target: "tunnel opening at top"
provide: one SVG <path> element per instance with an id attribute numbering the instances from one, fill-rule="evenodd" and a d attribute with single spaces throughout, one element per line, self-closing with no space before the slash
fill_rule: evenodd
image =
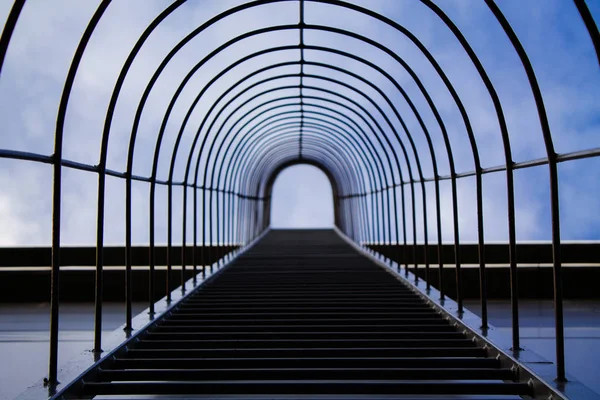
<path id="1" fill-rule="evenodd" d="M 331 183 L 325 173 L 315 166 L 304 164 L 300 164 L 285 168 L 275 178 L 271 196 L 271 228 L 280 229 L 334 228 L 334 216 L 333 195 Z"/>

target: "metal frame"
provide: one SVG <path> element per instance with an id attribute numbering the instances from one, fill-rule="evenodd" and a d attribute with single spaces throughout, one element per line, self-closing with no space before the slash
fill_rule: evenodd
<path id="1" fill-rule="evenodd" d="M 485 169 L 481 167 L 477 143 L 467 110 L 442 67 L 414 34 L 398 23 L 368 9 L 338 0 L 256 0 L 228 9 L 198 26 L 170 50 L 153 74 L 140 98 L 131 129 L 126 172 L 107 169 L 108 146 L 113 116 L 130 67 L 157 27 L 187 1 L 174 1 L 149 24 L 130 51 L 112 91 L 103 128 L 99 163 L 84 164 L 62 158 L 63 136 L 70 95 L 87 46 L 111 1 L 100 2 L 79 42 L 66 77 L 56 119 L 54 153 L 50 155 L 0 149 L 0 158 L 49 164 L 53 165 L 52 270 L 49 383 L 57 384 L 61 209 L 63 167 L 95 173 L 98 178 L 96 262 L 95 353 L 102 352 L 101 333 L 104 253 L 105 185 L 107 176 L 122 178 L 126 186 L 125 251 L 126 330 L 131 330 L 132 181 L 149 182 L 149 222 L 150 312 L 154 314 L 155 221 L 157 185 L 167 186 L 167 303 L 171 300 L 173 201 L 174 187 L 183 191 L 181 290 L 188 265 L 204 273 L 209 255 L 204 250 L 215 244 L 245 246 L 269 227 L 272 189 L 276 175 L 290 165 L 304 163 L 316 166 L 325 172 L 333 187 L 336 227 L 359 245 L 399 243 L 397 257 L 408 275 L 407 224 L 412 228 L 412 250 L 417 250 L 417 193 L 422 200 L 425 279 L 428 290 L 431 285 L 428 255 L 428 215 L 426 183 L 434 182 L 437 247 L 440 273 L 439 294 L 444 299 L 440 181 L 451 181 L 454 248 L 458 312 L 462 312 L 461 249 L 458 208 L 457 179 L 475 176 L 476 193 L 482 326 L 488 326 L 487 308 L 482 175 L 501 171 L 506 174 L 512 311 L 512 350 L 520 349 L 517 289 L 514 183 L 513 170 L 548 164 L 551 193 L 552 231 L 557 366 L 556 380 L 565 381 L 558 162 L 600 156 L 600 148 L 565 154 L 556 154 L 543 99 L 532 64 L 512 27 L 493 0 L 485 1 L 520 59 L 534 96 L 546 150 L 546 158 L 514 163 L 502 104 L 486 71 L 463 34 L 442 9 L 429 0 L 420 0 L 459 42 L 483 82 L 494 106 L 503 142 L 505 165 Z M 283 2 L 298 4 L 298 24 L 267 26 L 228 40 L 197 63 L 184 77 L 169 102 L 156 136 L 151 176 L 133 175 L 139 125 L 148 99 L 158 79 L 180 50 L 194 39 L 202 38 L 206 29 L 244 11 Z M 305 21 L 304 10 L 314 2 L 342 8 L 385 25 L 412 42 L 433 68 L 459 110 L 470 145 L 474 171 L 457 172 L 448 130 L 437 106 L 408 61 L 372 38 L 330 26 L 311 25 Z M 180 95 L 196 74 L 207 73 L 204 66 L 228 48 L 247 39 L 287 31 L 298 31 L 298 43 L 258 50 L 222 67 L 198 92 L 182 120 L 170 157 L 168 180 L 158 180 L 158 159 L 164 150 L 163 137 Z M 398 68 L 406 72 L 423 96 L 428 109 L 420 111 L 396 78 L 367 58 L 338 49 L 305 42 L 306 29 L 357 40 L 394 60 Z M 208 90 L 237 68 L 246 68 L 248 74 L 222 92 L 196 128 L 188 122 Z M 396 106 L 372 77 L 382 78 L 406 103 L 420 126 L 419 132 L 410 131 Z M 16 0 L 13 5 L 0 38 L 0 73 L 16 24 L 26 1 Z M 310 59 L 317 52 L 359 63 L 372 72 L 368 78 L 335 63 L 327 64 Z M 600 35 L 584 0 L 573 0 L 592 39 L 600 63 Z M 249 71 L 247 62 L 275 53 L 295 56 L 289 60 Z M 446 155 L 436 154 L 431 128 L 440 131 Z M 175 181 L 175 167 L 179 156 L 187 160 L 183 180 Z M 428 154 L 419 154 L 413 138 L 422 134 L 428 145 Z M 201 259 L 186 260 L 187 245 L 201 248 Z M 181 146 L 184 132 L 195 129 L 193 141 L 187 150 Z M 432 112 L 438 126 L 428 127 L 422 117 L 422 111 Z M 439 162 L 448 161 L 450 176 L 439 176 Z M 188 189 L 192 189 L 193 216 L 188 216 Z M 433 177 L 422 174 L 425 163 L 431 163 Z M 372 98 L 357 87 L 367 87 L 379 97 Z M 193 225 L 193 240 L 186 238 L 188 223 Z M 388 115 L 379 104 L 385 104 L 393 112 Z M 281 69 L 295 69 L 297 73 L 280 73 Z M 417 255 L 413 253 L 416 282 Z M 326 74 L 336 72 L 335 80 Z M 297 84 L 279 83 L 292 80 Z"/>

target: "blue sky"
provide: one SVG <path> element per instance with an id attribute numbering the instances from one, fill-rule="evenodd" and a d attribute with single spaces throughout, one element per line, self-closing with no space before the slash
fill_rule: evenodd
<path id="1" fill-rule="evenodd" d="M 85 27 L 96 6 L 96 2 L 28 0 L 17 26 L 0 79 L 0 118 L 4 123 L 0 136 L 0 148 L 51 154 L 58 101 L 72 54 Z M 529 54 L 544 95 L 556 149 L 560 153 L 600 147 L 599 75 L 597 59 L 588 34 L 571 0 L 532 1 L 504 0 L 497 2 Z M 134 0 L 111 4 L 89 45 L 76 80 L 67 117 L 64 156 L 70 160 L 97 164 L 102 126 L 111 90 L 131 46 L 148 23 L 171 2 Z M 436 1 L 461 30 L 487 70 L 497 90 L 506 116 L 515 162 L 546 156 L 533 98 L 517 56 L 484 3 L 465 0 Z M 410 29 L 441 64 L 468 110 L 484 168 L 504 163 L 498 124 L 489 95 L 456 40 L 431 11 L 417 1 L 373 0 L 354 2 L 368 6 Z M 154 143 L 168 100 L 189 68 L 216 46 L 245 31 L 278 23 L 297 23 L 297 3 L 287 3 L 248 11 L 217 25 L 184 48 L 164 72 L 150 96 L 140 124 L 134 173 L 149 176 Z M 108 167 L 123 172 L 133 115 L 149 77 L 170 48 L 201 22 L 241 1 L 212 1 L 185 3 L 155 31 L 133 65 L 118 102 L 109 144 Z M 51 215 L 51 166 L 0 159 L 0 245 L 49 244 Z M 306 22 L 340 27 L 373 38 L 407 60 L 429 91 L 446 124 L 455 153 L 457 172 L 473 170 L 472 156 L 460 113 L 432 68 L 412 43 L 391 29 L 347 10 L 332 10 L 331 6 L 306 4 Z M 565 240 L 595 240 L 600 238 L 599 160 L 590 159 L 560 164 L 562 235 Z M 274 226 L 324 226 L 331 222 L 331 191 L 323 174 L 305 165 L 285 171 L 275 185 Z M 194 97 L 217 71 L 242 55 L 263 48 L 297 42 L 297 32 L 283 32 L 249 40 L 222 53 L 188 83 L 168 120 L 160 159 L 158 177 L 165 180 L 175 139 L 184 114 Z M 517 240 L 549 240 L 550 224 L 547 166 L 515 171 Z M 96 177 L 88 173 L 64 169 L 63 244 L 92 244 L 95 239 Z M 433 137 L 441 175 L 449 174 L 443 141 L 427 104 L 410 77 L 391 57 L 363 43 L 328 33 L 307 31 L 306 43 L 334 47 L 366 56 L 396 79 L 413 99 Z M 426 141 L 406 102 L 384 76 L 339 56 L 307 50 L 306 59 L 343 66 L 378 83 L 397 108 L 415 139 L 426 177 L 433 175 Z M 497 173 L 484 176 L 485 239 L 507 240 L 505 175 Z M 196 128 L 219 93 L 256 67 L 291 58 L 289 52 L 255 60 L 227 75 L 210 89 L 199 103 L 185 131 L 182 146 L 189 146 Z M 107 243 L 120 244 L 124 239 L 124 182 L 110 177 L 107 182 Z M 458 180 L 461 236 L 463 240 L 476 240 L 475 179 Z M 134 243 L 147 243 L 148 185 L 137 182 L 134 186 Z M 443 240 L 451 240 L 451 187 L 446 181 L 442 186 Z M 165 189 L 157 189 L 157 242 L 166 242 Z M 373 99 L 389 116 L 393 113 L 382 97 L 363 83 L 349 78 L 350 83 Z M 435 239 L 433 184 L 428 184 L 429 235 Z M 354 96 L 351 91 L 309 78 L 306 83 Z M 600 1 L 587 1 L 596 21 L 600 16 Z M 0 21 L 5 19 L 12 2 L 0 1 Z M 176 180 L 182 179 L 185 155 L 176 163 Z M 175 216 L 181 215 L 181 191 L 175 191 Z M 181 241 L 181 222 L 176 218 L 174 242 Z M 336 76 L 318 67 L 307 67 L 307 72 Z M 356 98 L 366 109 L 377 111 L 367 100 Z M 399 121 L 391 117 L 391 124 L 403 135 Z M 417 226 L 423 225 L 418 211 Z M 287 84 L 284 79 L 271 86 Z M 391 180 L 393 171 L 385 170 Z"/>

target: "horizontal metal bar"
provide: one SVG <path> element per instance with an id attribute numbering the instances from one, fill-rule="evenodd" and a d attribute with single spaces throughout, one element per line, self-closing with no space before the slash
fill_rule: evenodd
<path id="1" fill-rule="evenodd" d="M 51 156 L 43 155 L 35 153 L 21 151 L 4 149 L 0 149 L 0 158 L 13 159 L 19 160 L 32 161 L 50 164 L 54 163 L 53 162 L 53 157 Z"/>
<path id="2" fill-rule="evenodd" d="M 522 162 L 514 163 L 513 165 L 513 169 L 521 169 L 538 166 L 545 165 L 549 164 L 548 163 L 548 159 L 546 158 L 539 158 L 541 159 L 536 159 Z M 506 170 L 505 166 L 502 170 Z"/>
<path id="3" fill-rule="evenodd" d="M 600 156 L 600 148 L 595 148 L 586 150 L 560 154 L 557 154 L 557 162 L 563 162 Z M 521 162 L 513 163 L 513 169 L 522 169 L 544 165 L 548 164 L 548 158 L 540 158 Z M 482 169 L 482 175 L 492 173 L 505 171 L 507 169 L 506 164 Z M 466 171 L 468 172 L 457 173 L 456 176 L 457 179 L 474 176 L 478 173 L 475 171 Z M 438 181 L 452 180 L 452 175 L 442 175 L 438 177 Z M 435 181 L 435 177 L 429 177 L 422 180 L 424 182 L 431 182 Z M 406 185 L 411 184 L 411 181 L 393 185 L 393 187 L 399 187 L 402 185 Z M 345 196 L 345 198 L 356 197 L 364 194 L 353 194 Z M 421 183 L 420 179 L 412 181 L 415 183 Z M 367 194 L 372 194 L 375 192 L 368 192 Z"/>
<path id="4" fill-rule="evenodd" d="M 61 165 L 69 168 L 90 172 L 98 172 L 100 168 L 96 165 L 91 165 L 74 161 L 70 160 L 66 160 L 64 159 L 62 160 L 61 161 Z"/>
<path id="5" fill-rule="evenodd" d="M 562 162 L 572 160 L 582 159 L 600 156 L 600 148 L 595 148 L 591 149 L 566 153 L 557 155 L 557 161 Z"/>
<path id="6" fill-rule="evenodd" d="M 53 164 L 55 159 L 51 156 L 34 153 L 14 150 L 0 149 L 0 158 L 18 160 L 39 162 L 46 164 Z M 99 170 L 97 165 L 92 165 L 71 160 L 63 159 L 61 165 L 68 168 L 89 172 L 93 172 L 97 173 Z M 127 178 L 127 174 L 125 172 L 121 172 L 109 169 L 105 169 L 105 173 L 109 176 L 125 179 Z M 137 175 L 132 175 L 131 180 L 151 183 L 152 179 L 149 177 L 145 177 Z M 201 189 L 202 187 L 181 181 L 172 183 L 175 186 L 184 186 Z M 170 183 L 165 180 L 156 180 L 156 184 L 163 185 L 167 185 Z"/>
<path id="7" fill-rule="evenodd" d="M 54 161 L 52 156 L 14 150 L 0 149 L 0 158 L 12 159 L 39 162 L 48 164 L 52 164 Z M 596 157 L 600 157 L 600 148 L 595 148 L 586 150 L 557 154 L 557 162 L 563 162 Z M 90 172 L 98 172 L 98 166 L 83 163 L 70 160 L 63 159 L 60 164 L 65 167 Z M 513 169 L 522 169 L 544 165 L 548 164 L 548 158 L 541 158 L 521 162 L 513 163 Z M 486 174 L 505 171 L 507 165 L 500 165 L 482 169 L 481 174 Z M 429 182 L 435 181 L 435 177 L 429 177 L 422 180 L 419 179 L 408 181 L 390 186 L 393 187 L 399 187 L 402 185 L 408 185 L 412 183 Z M 127 173 L 106 169 L 106 174 L 110 176 L 126 179 Z M 172 183 L 173 186 L 184 186 L 198 189 L 202 189 L 202 186 L 195 186 L 194 184 L 181 181 Z M 152 178 L 136 175 L 132 175 L 131 180 L 152 183 Z M 456 174 L 457 179 L 474 176 L 478 173 L 475 171 L 468 171 Z M 374 192 L 346 195 L 341 198 L 349 198 L 367 195 L 368 194 L 378 193 L 382 190 L 379 189 Z M 442 175 L 438 177 L 438 181 L 452 180 L 452 175 Z M 156 180 L 155 183 L 161 185 L 168 185 L 170 181 L 162 180 Z M 262 198 L 242 197 L 257 200 L 265 200 Z M 216 190 L 225 193 L 221 188 Z M 206 188 L 211 191 L 214 189 Z"/>

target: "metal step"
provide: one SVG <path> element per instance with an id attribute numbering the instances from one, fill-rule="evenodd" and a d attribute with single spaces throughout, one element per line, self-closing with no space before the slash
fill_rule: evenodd
<path id="1" fill-rule="evenodd" d="M 462 396 L 532 395 L 532 386 L 518 381 L 517 371 L 488 356 L 488 350 L 470 339 L 451 322 L 398 280 L 347 245 L 333 232 L 320 232 L 314 239 L 309 232 L 273 231 L 209 282 L 192 293 L 171 311 L 104 363 L 78 386 L 78 396 L 118 395 L 171 396 L 248 396 L 252 398 L 286 398 L 290 396 L 382 396 L 433 395 Z"/>
<path id="2" fill-rule="evenodd" d="M 408 395 L 481 395 L 493 394 L 508 395 L 526 395 L 531 392 L 530 386 L 524 383 L 504 382 L 422 382 L 363 380 L 358 381 L 338 380 L 287 380 L 281 381 L 269 380 L 263 381 L 256 380 L 198 381 L 194 382 L 184 381 L 177 381 L 165 382 L 161 380 L 149 382 L 85 382 L 82 389 L 83 395 L 118 395 L 191 394 L 240 395 L 288 395 L 299 394 L 322 395 L 389 394 Z"/>

